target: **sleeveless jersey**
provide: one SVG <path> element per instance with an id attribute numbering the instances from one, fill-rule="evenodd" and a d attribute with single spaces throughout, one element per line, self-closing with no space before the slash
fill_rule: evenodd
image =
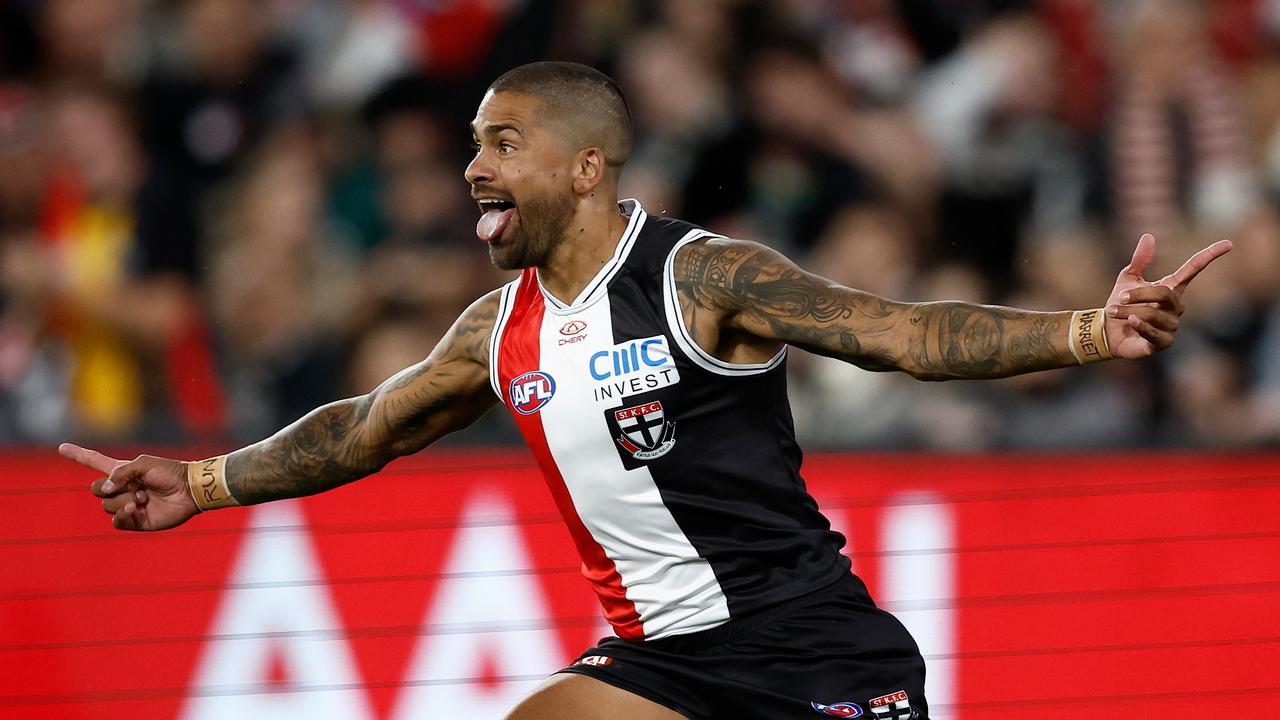
<path id="1" fill-rule="evenodd" d="M 533 267 L 503 288 L 490 352 L 490 375 L 494 389 L 513 416 L 540 467 L 582 559 L 582 571 L 593 586 L 617 635 L 626 639 L 651 639 L 702 631 L 829 584 L 850 571 L 849 560 L 839 553 L 845 538 L 831 530 L 799 475 L 801 452 L 795 440 L 786 387 L 785 347 L 767 363 L 727 364 L 700 349 L 685 326 L 675 290 L 673 264 L 677 248 L 713 234 L 680 220 L 649 216 L 634 199 L 619 204 L 630 220 L 613 256 L 573 303 L 565 305 L 543 289 Z"/>

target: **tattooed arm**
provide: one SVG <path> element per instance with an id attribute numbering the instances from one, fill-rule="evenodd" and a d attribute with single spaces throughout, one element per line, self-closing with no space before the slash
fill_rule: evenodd
<path id="1" fill-rule="evenodd" d="M 756 243 L 713 238 L 683 246 L 675 259 L 675 282 L 686 326 L 705 350 L 728 361 L 757 362 L 772 355 L 783 342 L 876 371 L 900 370 L 920 379 L 993 378 L 1077 364 L 1066 339 L 1071 312 L 1037 312 L 956 302 L 913 303 L 897 302 L 848 288 L 802 270 L 779 253 Z"/>
<path id="2" fill-rule="evenodd" d="M 692 242 L 676 253 L 674 275 L 684 322 L 702 348 L 729 362 L 759 362 L 772 356 L 780 344 L 791 344 L 873 370 L 900 370 L 924 380 L 1000 377 L 1078 364 L 1067 339 L 1072 312 L 1039 312 L 958 302 L 900 303 L 847 288 L 804 271 L 783 256 L 759 244 L 723 239 Z M 1184 309 L 1182 296 L 1191 281 L 1208 265 L 1232 249 L 1231 240 L 1220 240 L 1194 254 L 1176 271 L 1156 281 L 1145 281 L 1144 274 L 1155 255 L 1156 240 L 1148 233 L 1137 242 L 1131 262 L 1120 272 L 1100 318 L 1086 313 L 1092 332 L 1102 325 L 1111 356 L 1140 360 L 1171 345 Z"/>
<path id="3" fill-rule="evenodd" d="M 229 454 L 225 473 L 230 491 L 242 505 L 315 494 L 375 473 L 396 457 L 416 452 L 448 433 L 472 424 L 495 400 L 488 381 L 488 343 L 496 315 L 498 290 L 477 301 L 465 312 L 425 360 L 398 373 L 367 395 L 342 400 L 320 407 L 268 439 Z"/>
<path id="4" fill-rule="evenodd" d="M 499 291 L 494 291 L 469 307 L 425 360 L 397 374 L 367 395 L 334 402 L 317 409 L 270 438 L 229 454 L 223 467 L 227 489 L 238 504 L 247 505 L 319 493 L 376 472 L 397 456 L 414 453 L 446 434 L 470 424 L 495 400 L 488 383 L 488 343 L 497 312 Z M 117 529 L 155 532 L 181 525 L 200 511 L 188 480 L 188 466 L 202 466 L 145 454 L 127 462 L 66 442 L 59 447 L 60 455 L 105 474 L 90 486 Z"/>

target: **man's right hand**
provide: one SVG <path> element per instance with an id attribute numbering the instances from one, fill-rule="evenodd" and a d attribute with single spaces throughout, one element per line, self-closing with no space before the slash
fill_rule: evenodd
<path id="1" fill-rule="evenodd" d="M 142 455 L 131 461 L 118 460 L 70 443 L 64 443 L 57 448 L 62 456 L 107 475 L 92 482 L 91 491 L 103 500 L 102 505 L 105 512 L 113 516 L 112 523 L 117 529 L 147 531 L 162 530 L 178 526 L 199 512 L 188 488 L 186 466 L 184 462 L 147 455 Z"/>

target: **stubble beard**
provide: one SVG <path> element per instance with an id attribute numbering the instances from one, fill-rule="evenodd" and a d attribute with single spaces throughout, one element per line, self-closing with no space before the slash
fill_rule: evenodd
<path id="1" fill-rule="evenodd" d="M 572 198 L 567 195 L 551 195 L 545 198 L 531 198 L 524 201 L 518 206 L 519 226 L 512 229 L 511 237 L 502 239 L 497 245 L 490 244 L 489 252 L 492 263 L 501 270 L 513 270 L 546 265 L 553 251 L 563 237 L 572 220 L 573 214 Z"/>

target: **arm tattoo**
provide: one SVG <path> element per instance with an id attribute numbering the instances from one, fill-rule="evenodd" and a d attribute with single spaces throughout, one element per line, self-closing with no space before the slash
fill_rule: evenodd
<path id="1" fill-rule="evenodd" d="M 497 312 L 497 295 L 491 293 L 468 309 L 426 360 L 393 376 L 368 395 L 342 400 L 320 407 L 268 439 L 231 453 L 227 466 L 227 482 L 232 493 L 242 505 L 319 493 L 374 473 L 396 457 L 418 451 L 445 434 L 470 424 L 494 401 L 488 386 L 488 342 Z"/>
<path id="2" fill-rule="evenodd" d="M 1067 345 L 1066 335 L 1069 313 L 1044 313 L 955 302 L 939 302 L 914 305 L 909 312 L 909 323 L 913 330 L 908 343 L 909 372 L 922 379 L 995 378 L 1077 364 Z"/>
<path id="3" fill-rule="evenodd" d="M 741 340 L 782 342 L 853 363 L 870 370 L 901 370 L 921 379 L 992 378 L 1076 364 L 1067 346 L 1066 333 L 1069 313 L 1043 313 L 955 302 L 905 304 L 847 288 L 804 271 L 774 251 L 754 243 L 726 240 L 710 240 L 688 244 L 677 253 L 674 274 L 684 320 L 695 337 L 716 349 Z"/>

